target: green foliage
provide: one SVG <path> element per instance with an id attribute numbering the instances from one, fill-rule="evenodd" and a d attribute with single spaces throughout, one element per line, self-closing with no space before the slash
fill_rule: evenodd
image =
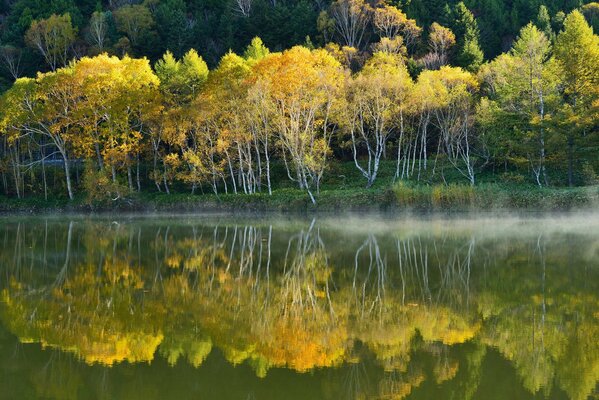
<path id="1" fill-rule="evenodd" d="M 245 59 L 251 60 L 255 62 L 259 61 L 265 57 L 270 53 L 269 49 L 267 48 L 259 37 L 255 37 L 248 46 L 245 51 L 243 55 Z"/>
<path id="2" fill-rule="evenodd" d="M 592 2 L 587 4 L 586 4 L 581 8 L 582 12 L 595 33 L 599 34 L 599 2 Z"/>
<path id="3" fill-rule="evenodd" d="M 83 177 L 83 186 L 86 196 L 86 203 L 91 206 L 106 205 L 128 195 L 129 193 L 127 186 L 112 180 L 108 171 L 104 169 L 98 169 L 98 167 L 95 163 L 88 161 L 85 166 Z"/>
<path id="4" fill-rule="evenodd" d="M 176 60 L 172 53 L 168 51 L 164 54 L 163 58 L 155 64 L 155 70 L 160 82 L 162 90 L 168 94 L 170 100 L 177 102 L 175 103 L 190 102 L 198 94 L 201 88 L 208 78 L 209 71 L 207 65 L 194 49 L 187 52 L 181 60 Z"/>
<path id="5" fill-rule="evenodd" d="M 597 159 L 599 104 L 599 38 L 586 20 L 593 20 L 593 4 L 562 17 L 558 10 L 570 7 L 556 2 L 533 5 L 521 0 L 510 6 L 508 33 L 521 26 L 522 14 L 531 16 L 508 50 L 485 64 L 483 52 L 485 18 L 478 1 L 432 3 L 439 19 L 453 29 L 434 23 L 424 32 L 408 14 L 425 3 L 416 1 L 382 4 L 353 0 L 319 8 L 304 1 L 272 3 L 263 0 L 226 6 L 202 1 L 150 0 L 133 4 L 91 7 L 82 24 L 67 12 L 32 20 L 23 37 L 29 46 L 27 50 L 8 43 L 0 48 L 0 59 L 12 79 L 17 79 L 32 57 L 43 57 L 52 72 L 40 71 L 36 78 L 20 78 L 2 98 L 0 160 L 4 192 L 17 195 L 39 193 L 42 181 L 47 193 L 46 177 L 36 167 L 45 155 L 62 161 L 69 196 L 73 198 L 81 181 L 69 174 L 71 163 L 94 159 L 99 169 L 110 171 L 112 181 L 124 180 L 130 189 L 163 191 L 208 190 L 216 194 L 272 192 L 271 165 L 286 165 L 276 184 L 305 190 L 313 198 L 331 173 L 331 159 L 342 163 L 351 160 L 373 186 L 381 163 L 394 163 L 396 179 L 413 179 L 425 183 L 458 182 L 455 173 L 475 186 L 479 176 L 492 175 L 497 182 L 506 173 L 530 179 L 539 186 L 593 184 L 599 167 Z M 323 41 L 352 37 L 359 48 L 313 42 L 305 31 L 319 28 Z M 253 35 L 257 22 L 278 25 L 261 37 Z M 354 30 L 344 17 L 359 18 L 358 32 L 333 33 L 330 28 Z M 282 20 L 300 21 L 307 29 L 287 32 Z M 307 45 L 282 50 L 297 39 Z M 307 15 L 319 24 L 318 28 L 301 19 Z M 205 17 L 201 25 L 193 18 L 200 13 Z M 5 11 L 19 10 L 19 0 Z M 556 23 L 564 27 L 555 37 Z M 148 58 L 130 58 L 127 52 Z M 439 204 L 447 201 L 437 192 Z"/>
<path id="6" fill-rule="evenodd" d="M 472 13 L 462 1 L 455 6 L 455 8 L 452 13 L 452 29 L 456 36 L 458 45 L 456 63 L 460 66 L 470 71 L 476 71 L 484 60 L 484 56 L 479 44 L 480 40 L 480 33 L 477 22 Z"/>
<path id="7" fill-rule="evenodd" d="M 394 190 L 398 204 L 402 208 L 432 210 L 465 210 L 524 209 L 547 210 L 560 210 L 575 209 L 581 207 L 591 206 L 599 201 L 599 192 L 597 187 L 585 189 L 543 189 L 515 184 L 485 184 L 474 187 L 467 185 L 450 184 L 446 185 L 416 185 L 404 182 L 399 182 L 394 186 Z"/>

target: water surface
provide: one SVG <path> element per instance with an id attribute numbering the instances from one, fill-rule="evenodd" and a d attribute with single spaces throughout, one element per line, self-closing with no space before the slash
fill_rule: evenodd
<path id="1" fill-rule="evenodd" d="M 295 219 L 213 217 L 57 218 L 32 217 L 0 219 L 0 399 L 545 399 L 599 399 L 599 217 L 591 215 L 548 218 L 342 218 Z"/>

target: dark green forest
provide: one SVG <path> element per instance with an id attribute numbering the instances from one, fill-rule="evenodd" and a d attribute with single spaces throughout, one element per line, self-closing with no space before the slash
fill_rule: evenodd
<path id="1" fill-rule="evenodd" d="M 69 14 L 77 38 L 70 49 L 71 56 L 94 55 L 101 51 L 147 57 L 154 62 L 169 50 L 178 58 L 191 48 L 196 49 L 212 68 L 228 50 L 239 52 L 255 37 L 259 36 L 268 48 L 274 51 L 284 50 L 295 45 L 309 43 L 317 47 L 324 45 L 330 40 L 340 41 L 319 17 L 330 7 L 331 0 L 112 0 L 105 1 L 88 0 L 4 0 L 0 4 L 2 58 L 1 85 L 5 90 L 14 80 L 15 76 L 33 76 L 41 69 L 49 69 L 40 53 L 26 41 L 25 35 L 33 21 L 45 19 L 54 14 L 59 15 Z M 530 21 L 538 22 L 546 33 L 555 34 L 560 30 L 566 14 L 574 9 L 582 7 L 584 13 L 596 32 L 599 24 L 599 5 L 582 0 L 464 0 L 465 5 L 474 16 L 480 32 L 480 43 L 485 59 L 491 59 L 510 48 L 520 29 Z M 458 41 L 464 38 L 467 29 L 456 0 L 392 0 L 387 3 L 399 8 L 426 30 L 434 21 L 448 27 L 456 34 Z M 100 14 L 106 19 L 105 37 L 100 45 L 92 32 Z M 415 47 L 415 57 L 427 53 L 426 31 Z M 360 46 L 365 49 L 376 40 L 373 32 L 367 32 Z"/>

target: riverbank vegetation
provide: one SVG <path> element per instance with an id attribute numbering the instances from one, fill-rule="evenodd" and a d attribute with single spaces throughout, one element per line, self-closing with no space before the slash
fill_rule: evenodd
<path id="1" fill-rule="evenodd" d="M 175 194 L 209 194 L 217 199 L 238 195 L 241 202 L 252 198 L 285 197 L 283 190 L 292 187 L 313 205 L 325 197 L 327 190 L 342 192 L 349 178 L 351 187 L 361 186 L 367 200 L 395 193 L 399 204 L 418 206 L 419 198 L 428 206 L 481 204 L 480 197 L 494 199 L 501 190 L 516 191 L 505 196 L 507 204 L 529 203 L 560 186 L 584 186 L 597 184 L 599 167 L 599 38 L 593 31 L 592 3 L 566 15 L 556 30 L 543 5 L 535 18 L 521 29 L 508 51 L 487 62 L 481 47 L 479 21 L 463 2 L 448 7 L 440 21 L 422 25 L 391 2 L 366 2 L 359 0 L 338 0 L 323 8 L 317 18 L 322 40 L 316 44 L 309 38 L 287 50 L 271 51 L 258 36 L 239 54 L 229 50 L 215 63 L 186 44 L 168 49 L 155 63 L 143 56 L 143 43 L 159 14 L 177 9 L 154 2 L 115 7 L 112 13 L 93 12 L 86 34 L 94 36 L 94 45 L 76 53 L 77 29 L 69 13 L 32 20 L 23 37 L 45 60 L 47 72 L 18 79 L 0 98 L 0 189 L 5 197 L 21 199 L 31 197 L 49 199 L 64 196 L 74 202 L 83 195 L 88 203 L 111 202 Z M 129 44 L 119 54 L 117 43 L 109 47 L 111 23 Z M 334 169 L 351 163 L 356 172 L 339 179 Z M 509 183 L 501 187 L 477 185 L 485 181 Z M 236 3 L 251 16 L 251 2 Z M 387 184 L 380 190 L 380 176 L 384 168 Z M 529 193 L 535 186 L 534 196 L 519 196 L 518 189 Z M 577 196 L 595 191 L 561 191 Z"/>

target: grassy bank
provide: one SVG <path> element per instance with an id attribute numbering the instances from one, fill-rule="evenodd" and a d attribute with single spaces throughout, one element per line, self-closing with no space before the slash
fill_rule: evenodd
<path id="1" fill-rule="evenodd" d="M 337 212 L 365 211 L 483 211 L 504 210 L 563 211 L 575 209 L 590 209 L 599 205 L 599 186 L 579 188 L 540 188 L 532 186 L 497 184 L 483 184 L 474 187 L 459 184 L 441 185 L 420 185 L 405 183 L 368 189 L 358 188 L 330 189 L 322 190 L 318 196 L 316 205 L 311 204 L 305 192 L 295 189 L 281 189 L 274 191 L 272 197 L 266 194 L 244 195 L 200 195 L 182 194 L 136 193 L 125 199 L 89 204 L 82 194 L 72 202 L 63 198 L 46 201 L 42 198 L 30 197 L 20 200 L 12 198 L 0 198 L 0 213 L 87 212 L 234 212 L 239 211 L 310 212 L 314 211 Z"/>
<path id="2" fill-rule="evenodd" d="M 599 186 L 592 186 L 576 188 L 540 188 L 536 186 L 500 184 L 493 183 L 474 186 L 454 184 L 444 185 L 412 185 L 404 183 L 400 183 L 394 186 L 397 207 L 425 210 L 534 210 L 545 211 L 563 211 L 575 209 L 587 209 L 599 206 Z"/>
<path id="3" fill-rule="evenodd" d="M 422 176 L 420 183 L 411 181 L 394 182 L 395 163 L 391 161 L 382 162 L 380 173 L 373 187 L 366 189 L 364 179 L 351 162 L 332 162 L 323 181 L 322 190 L 316 195 L 317 205 L 312 205 L 306 192 L 296 188 L 288 178 L 282 165 L 273 164 L 273 196 L 264 193 L 251 195 L 235 194 L 213 195 L 210 187 L 199 188 L 196 195 L 190 194 L 187 186 L 178 184 L 171 187 L 173 194 L 158 193 L 150 180 L 143 181 L 142 193 L 132 193 L 119 200 L 90 201 L 84 190 L 84 185 L 78 185 L 75 201 L 68 201 L 64 188 L 49 194 L 47 202 L 39 192 L 29 194 L 23 199 L 18 199 L 14 196 L 0 196 L 0 210 L 1 214 L 68 212 L 78 213 L 101 212 L 297 212 L 322 211 L 326 212 L 377 211 L 400 212 L 404 211 L 425 212 L 505 210 L 544 211 L 562 211 L 574 209 L 587 209 L 599 207 L 599 185 L 571 188 L 556 187 L 539 188 L 531 183 L 526 183 L 525 177 L 510 174 L 507 179 L 501 175 L 489 174 L 479 174 L 476 187 L 465 184 L 465 180 L 448 166 L 443 175 Z M 451 183 L 444 185 L 442 178 Z"/>

